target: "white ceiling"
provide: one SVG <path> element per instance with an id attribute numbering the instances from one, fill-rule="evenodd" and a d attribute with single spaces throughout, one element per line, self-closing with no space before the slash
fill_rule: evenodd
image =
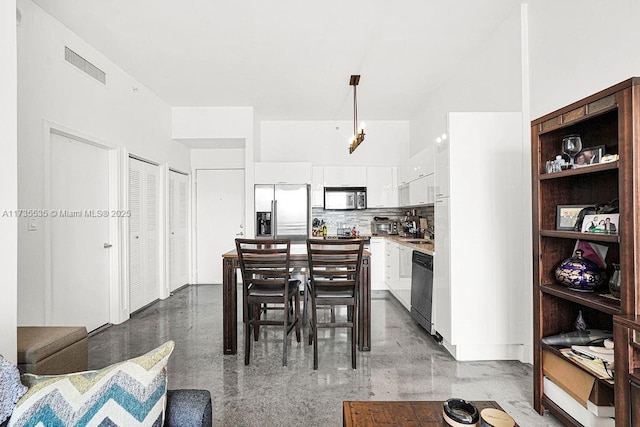
<path id="1" fill-rule="evenodd" d="M 418 111 L 432 91 L 447 80 L 447 73 L 465 56 L 489 37 L 493 30 L 520 6 L 519 0 L 327 0 L 315 2 L 299 0 L 32 0 L 172 106 L 253 106 L 256 117 L 262 120 L 349 120 L 352 116 L 352 90 L 348 83 L 351 74 L 362 74 L 358 90 L 358 111 L 361 120 L 408 120 Z"/>

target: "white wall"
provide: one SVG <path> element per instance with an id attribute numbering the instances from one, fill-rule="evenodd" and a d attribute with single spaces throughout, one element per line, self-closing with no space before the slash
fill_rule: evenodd
<path id="1" fill-rule="evenodd" d="M 310 162 L 315 166 L 339 166 L 343 165 L 364 166 L 395 166 L 407 160 L 409 151 L 409 121 L 366 121 L 366 134 L 364 142 L 350 155 L 348 149 L 348 142 L 353 132 L 353 121 L 261 121 L 260 126 L 260 142 L 259 153 L 256 153 L 256 161 L 267 162 L 279 161 L 284 162 L 293 161 Z"/>
<path id="2" fill-rule="evenodd" d="M 453 70 L 449 73 L 449 78 L 437 90 L 426 97 L 424 106 L 411 121 L 411 134 L 410 151 L 412 155 L 432 144 L 437 136 L 441 135 L 447 129 L 446 114 L 453 111 L 466 112 L 488 112 L 492 111 L 515 112 L 521 111 L 521 79 L 520 12 L 519 5 L 514 3 L 513 13 L 494 32 L 487 40 L 479 41 L 479 45 Z"/>
<path id="3" fill-rule="evenodd" d="M 241 138 L 252 139 L 253 131 L 253 107 L 172 107 L 172 137 L 176 139 L 188 139 L 231 138 Z"/>
<path id="4" fill-rule="evenodd" d="M 191 149 L 191 164 L 192 170 L 203 169 L 243 169 L 245 164 L 245 149 Z"/>
<path id="5" fill-rule="evenodd" d="M 637 53 L 640 36 L 637 26 L 640 21 L 640 3 L 636 0 L 618 0 L 612 3 L 596 0 L 567 0 L 559 2 L 552 0 L 537 0 L 529 3 L 531 98 L 531 115 L 534 119 L 631 77 L 640 75 L 640 57 Z"/>
<path id="6" fill-rule="evenodd" d="M 0 355 L 17 364 L 16 332 L 17 320 L 17 224 L 16 219 L 3 213 L 15 211 L 17 207 L 17 72 L 16 33 L 16 5 L 15 0 L 0 1 L 0 153 L 0 180 L 2 187 L 0 194 L 0 260 L 0 292 L 2 296 L 0 300 Z"/>
<path id="7" fill-rule="evenodd" d="M 179 170 L 190 170 L 189 149 L 171 139 L 171 107 L 154 94 L 29 0 L 17 0 L 23 17 L 18 32 L 18 207 L 25 209 L 42 209 L 44 201 L 44 133 L 43 120 L 55 123 L 118 147 L 125 147 L 132 153 Z M 41 226 L 36 232 L 28 232 L 26 222 L 18 222 L 18 324 L 43 324 L 45 311 L 44 286 L 44 237 Z M 64 60 L 65 45 L 107 73 L 107 85 L 103 86 Z"/>

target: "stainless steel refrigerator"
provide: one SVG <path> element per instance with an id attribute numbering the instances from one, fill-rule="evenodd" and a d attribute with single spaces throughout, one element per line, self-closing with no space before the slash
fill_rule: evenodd
<path id="1" fill-rule="evenodd" d="M 309 234 L 310 201 L 308 184 L 257 184 L 255 188 L 255 196 L 256 238 L 287 238 L 294 242 L 305 242 Z"/>

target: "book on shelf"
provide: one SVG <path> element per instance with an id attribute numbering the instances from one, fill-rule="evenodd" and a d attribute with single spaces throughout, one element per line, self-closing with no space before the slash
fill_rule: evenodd
<path id="1" fill-rule="evenodd" d="M 562 355 L 570 359 L 593 375 L 599 379 L 605 380 L 611 384 L 614 384 L 613 375 L 613 369 L 608 366 L 606 368 L 603 361 L 599 359 L 594 359 L 574 351 L 570 348 L 559 349 Z"/>

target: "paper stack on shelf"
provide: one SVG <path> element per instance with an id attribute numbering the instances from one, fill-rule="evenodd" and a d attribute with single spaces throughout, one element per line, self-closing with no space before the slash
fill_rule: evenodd
<path id="1" fill-rule="evenodd" d="M 611 375 L 611 369 L 605 369 L 604 364 L 600 359 L 593 359 L 573 351 L 569 348 L 559 350 L 564 356 L 572 360 L 596 377 L 600 379 L 607 380 L 610 384 L 614 384 L 614 381 Z"/>

